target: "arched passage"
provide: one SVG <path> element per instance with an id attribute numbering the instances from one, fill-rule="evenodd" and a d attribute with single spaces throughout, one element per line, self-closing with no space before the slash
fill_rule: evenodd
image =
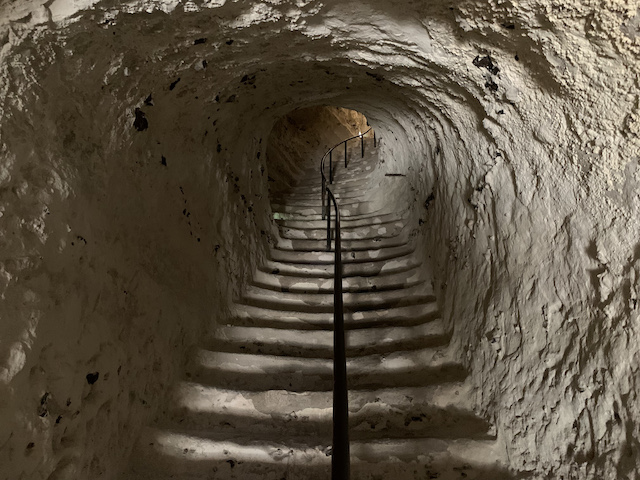
<path id="1" fill-rule="evenodd" d="M 383 139 L 381 150 L 386 173 L 405 174 L 417 218 L 427 225 L 419 232 L 439 283 L 443 319 L 473 376 L 476 408 L 496 419 L 497 429 L 510 439 L 510 457 L 516 467 L 543 475 L 619 478 L 636 470 L 633 444 L 638 406 L 634 377 L 637 218 L 636 177 L 638 149 L 637 8 L 634 4 L 593 6 L 574 1 L 559 7 L 546 1 L 523 5 L 354 3 L 146 2 L 116 6 L 102 2 L 71 3 L 60 0 L 43 6 L 30 3 L 2 5 L 1 176 L 4 318 L 1 325 L 2 451 L 15 461 L 1 463 L 9 478 L 116 475 L 119 460 L 129 449 L 118 440 L 138 430 L 159 404 L 155 401 L 180 368 L 185 352 L 238 292 L 275 235 L 264 176 L 266 139 L 277 121 L 293 109 L 321 104 L 339 105 L 363 112 Z"/>

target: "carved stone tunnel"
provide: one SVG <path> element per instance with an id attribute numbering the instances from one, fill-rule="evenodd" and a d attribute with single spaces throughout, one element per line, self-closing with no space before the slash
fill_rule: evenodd
<path id="1" fill-rule="evenodd" d="M 283 302 L 298 302 L 310 287 L 272 271 L 255 276 L 279 252 L 318 240 L 292 217 L 302 197 L 289 198 L 325 150 L 364 125 L 363 114 L 381 141 L 345 179 L 368 185 L 364 200 L 402 223 L 396 233 L 407 236 L 421 265 L 413 293 L 396 298 L 403 309 L 433 301 L 439 330 L 405 331 L 406 337 L 354 335 L 357 354 L 394 357 L 384 338 L 407 338 L 413 352 L 445 345 L 464 405 L 438 404 L 429 379 L 407 373 L 395 380 L 423 390 L 425 413 L 436 425 L 419 439 L 449 436 L 492 442 L 492 478 L 632 479 L 639 476 L 638 309 L 640 140 L 638 3 L 634 1 L 583 2 L 381 1 L 238 0 L 0 1 L 0 479 L 127 478 L 134 470 L 136 446 L 162 419 L 178 390 L 197 404 L 225 407 L 266 401 L 256 392 L 262 378 L 241 386 L 253 396 L 228 397 L 219 392 L 180 390 L 198 358 L 221 371 L 248 325 L 225 331 L 229 319 L 238 318 L 238 299 L 251 298 L 249 308 L 267 307 L 277 286 Z M 442 443 L 427 443 L 412 451 L 397 445 L 388 475 L 433 475 Z M 379 402 L 360 396 L 361 405 L 387 404 L 387 417 L 371 410 L 362 419 L 399 441 L 401 428 L 417 426 L 389 393 Z M 364 279 L 369 313 L 405 280 L 398 272 Z M 319 386 L 324 381 L 326 354 L 322 338 L 278 332 L 289 348 L 310 346 Z M 448 475 L 474 475 L 467 468 L 487 451 L 465 444 L 470 463 L 450 464 Z M 316 478 L 324 462 L 310 454 L 310 470 L 290 470 L 290 478 Z M 370 432 L 360 436 L 359 459 L 378 458 Z M 265 329 L 260 353 L 278 359 L 279 349 Z M 218 479 L 240 475 L 243 465 L 223 459 L 228 472 L 217 469 Z M 352 227 L 358 236 L 368 212 L 355 209 Z M 305 315 L 324 315 L 325 304 L 305 302 Z M 385 472 L 363 468 L 360 478 L 377 478 Z M 361 392 L 374 382 L 362 373 Z M 322 280 L 309 282 L 324 296 Z M 296 193 L 312 193 L 312 182 Z M 309 390 L 301 378 L 297 393 Z M 276 329 L 274 319 L 259 327 Z M 319 387 L 313 401 L 324 402 Z"/>

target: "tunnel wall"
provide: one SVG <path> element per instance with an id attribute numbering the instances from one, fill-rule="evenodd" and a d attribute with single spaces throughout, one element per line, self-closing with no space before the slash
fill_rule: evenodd
<path id="1" fill-rule="evenodd" d="M 382 179 L 397 198 L 411 201 L 416 231 L 429 262 L 445 323 L 453 333 L 452 344 L 471 371 L 477 409 L 495 422 L 513 468 L 539 478 L 636 478 L 640 403 L 637 396 L 638 161 L 640 146 L 638 67 L 638 2 L 611 1 L 596 6 L 586 2 L 348 2 L 209 2 L 71 3 L 59 0 L 43 8 L 27 2 L 1 2 L 2 76 L 0 136 L 3 252 L 0 442 L 0 478 L 73 478 L 76 471 L 113 478 L 127 447 L 120 439 L 133 435 L 157 407 L 156 397 L 180 365 L 183 350 L 222 312 L 273 237 L 266 196 L 264 140 L 277 120 L 295 108 L 331 104 L 362 111 L 382 137 L 383 172 L 406 175 Z"/>
<path id="2" fill-rule="evenodd" d="M 1 187 L 1 223 L 0 404 L 0 479 L 38 479 L 117 478 L 139 429 L 152 418 L 177 375 L 182 374 L 187 352 L 214 324 L 225 320 L 231 299 L 237 296 L 270 239 L 264 151 L 259 134 L 248 125 L 231 124 L 222 131 L 216 131 L 215 121 L 226 122 L 224 111 L 214 118 L 169 94 L 175 78 L 161 88 L 150 79 L 148 89 L 137 86 L 141 78 L 111 71 L 120 59 L 98 58 L 100 47 L 82 57 L 75 46 L 66 51 L 60 38 L 51 38 L 12 57 L 3 66 Z M 256 158 L 262 150 L 262 163 Z"/>

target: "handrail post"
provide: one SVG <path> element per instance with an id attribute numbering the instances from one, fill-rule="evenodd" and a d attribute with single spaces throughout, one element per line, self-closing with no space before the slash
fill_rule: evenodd
<path id="1" fill-rule="evenodd" d="M 330 226 L 331 220 L 331 215 L 329 189 L 327 189 L 327 207 L 326 211 L 327 223 L 327 227 L 326 231 L 327 237 L 327 251 L 331 251 L 331 230 Z"/>
<path id="2" fill-rule="evenodd" d="M 345 168 L 347 168 L 348 157 L 347 150 L 347 140 L 345 140 L 344 143 L 344 154 L 345 164 Z"/>
<path id="3" fill-rule="evenodd" d="M 322 198 L 322 219 L 324 220 L 326 215 L 325 206 L 325 201 L 326 181 L 324 175 L 322 175 L 321 200 Z"/>
<path id="4" fill-rule="evenodd" d="M 334 199 L 336 210 L 335 260 L 334 281 L 334 366 L 333 423 L 334 423 L 332 457 L 332 480 L 348 480 L 350 476 L 350 454 L 348 424 L 348 398 L 346 356 L 346 347 L 344 327 L 344 314 L 342 292 L 342 267 L 340 229 L 340 217 L 337 204 Z"/>
<path id="5" fill-rule="evenodd" d="M 361 134 L 360 136 L 361 142 L 361 156 L 363 159 L 364 155 L 364 135 Z"/>
<path id="6" fill-rule="evenodd" d="M 329 175 L 329 184 L 332 184 L 333 182 L 334 174 L 333 176 L 332 157 L 332 151 L 331 149 L 329 153 L 329 157 L 330 163 L 329 161 L 330 166 Z"/>

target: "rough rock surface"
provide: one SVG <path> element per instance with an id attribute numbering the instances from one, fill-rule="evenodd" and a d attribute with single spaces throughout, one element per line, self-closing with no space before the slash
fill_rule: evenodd
<path id="1" fill-rule="evenodd" d="M 181 365 L 184 351 L 227 305 L 257 261 L 274 231 L 269 220 L 266 139 L 277 120 L 296 107 L 331 103 L 363 112 L 381 135 L 385 170 L 406 177 L 387 177 L 389 192 L 410 192 L 424 245 L 438 279 L 444 319 L 472 372 L 477 411 L 496 419 L 498 432 L 506 438 L 511 466 L 539 478 L 639 478 L 638 320 L 640 143 L 639 8 L 638 0 L 487 2 L 360 0 L 295 1 L 169 0 L 1 1 L 0 11 L 0 297 L 0 479 L 116 478 L 132 437 L 156 408 L 163 388 Z"/>

